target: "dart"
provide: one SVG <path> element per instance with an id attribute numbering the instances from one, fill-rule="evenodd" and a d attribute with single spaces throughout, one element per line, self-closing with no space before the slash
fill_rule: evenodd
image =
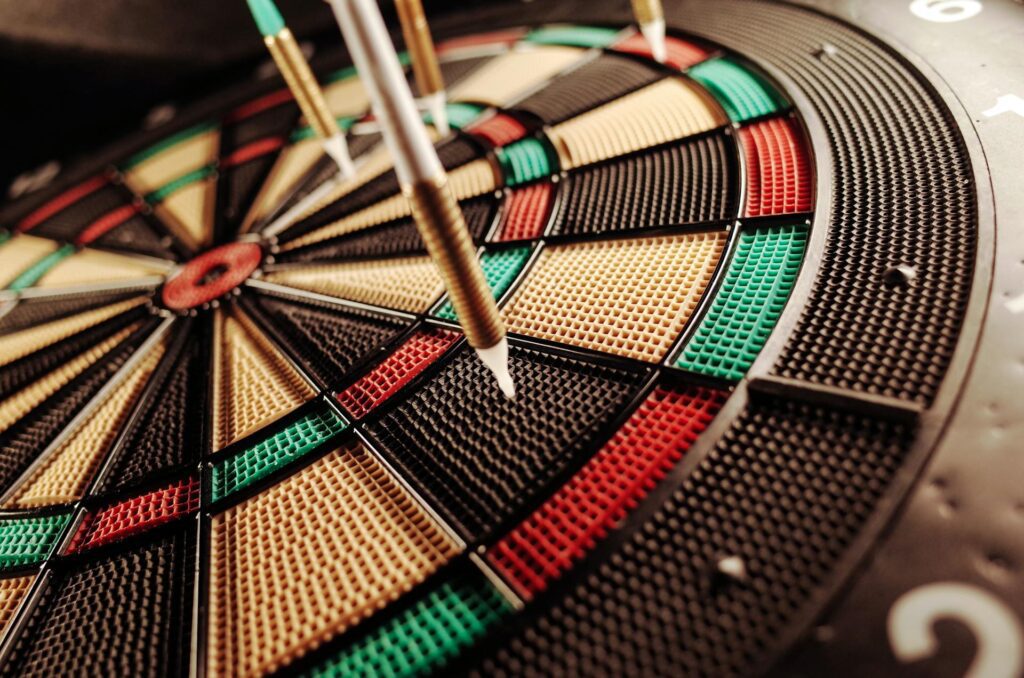
<path id="1" fill-rule="evenodd" d="M 413 70 L 420 96 L 422 107 L 430 113 L 434 125 L 442 137 L 447 136 L 450 130 L 447 116 L 445 87 L 433 41 L 425 16 L 421 0 L 396 0 L 396 7 L 405 43 L 411 58 Z"/>
<path id="2" fill-rule="evenodd" d="M 508 347 L 505 328 L 492 293 L 481 268 L 464 217 L 419 114 L 378 7 L 373 0 L 331 0 L 332 7 L 351 55 L 368 91 L 386 143 L 395 161 L 395 169 L 404 195 L 408 198 L 416 225 L 443 279 L 453 306 L 469 342 L 481 360 L 494 374 L 503 393 L 508 397 L 514 396 L 514 386 L 508 367 Z"/>
<path id="3" fill-rule="evenodd" d="M 665 22 L 661 0 L 631 0 L 634 14 L 642 34 L 650 46 L 652 55 L 660 63 L 664 63 L 667 57 L 665 34 Z"/>
<path id="4" fill-rule="evenodd" d="M 329 110 L 322 91 L 293 35 L 286 25 L 273 0 L 247 0 L 248 5 L 268 49 L 310 126 L 322 141 L 325 152 L 336 162 L 343 177 L 347 179 L 353 176 L 355 172 L 344 135 Z"/>

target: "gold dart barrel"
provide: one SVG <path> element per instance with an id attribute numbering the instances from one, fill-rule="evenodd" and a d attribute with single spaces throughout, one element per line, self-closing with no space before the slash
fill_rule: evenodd
<path id="1" fill-rule="evenodd" d="M 660 0 L 631 0 L 634 14 L 638 24 L 642 26 L 654 22 L 661 21 L 664 19 L 662 6 Z"/>
<path id="2" fill-rule="evenodd" d="M 445 87 L 433 42 L 421 0 L 396 0 L 395 4 L 400 21 L 403 37 L 411 58 L 415 78 L 421 97 L 443 91 Z"/>
<path id="3" fill-rule="evenodd" d="M 461 210 L 448 185 L 447 176 L 443 175 L 403 187 L 403 192 L 409 201 L 415 222 L 433 260 L 438 266 L 459 321 L 471 346 L 475 348 L 492 347 L 505 337 L 505 328 L 481 268 L 477 262 L 476 252 Z"/>
<path id="4" fill-rule="evenodd" d="M 325 140 L 341 133 L 335 119 L 331 114 L 317 82 L 293 35 L 288 28 L 284 28 L 275 34 L 264 37 L 264 41 L 274 60 L 294 95 L 308 123 L 317 135 Z"/>

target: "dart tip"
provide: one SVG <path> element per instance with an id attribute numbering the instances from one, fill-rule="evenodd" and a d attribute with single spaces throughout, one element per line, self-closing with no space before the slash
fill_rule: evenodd
<path id="1" fill-rule="evenodd" d="M 666 30 L 665 21 L 662 19 L 657 19 L 640 25 L 640 29 L 642 34 L 648 43 L 651 49 L 652 55 L 657 62 L 661 63 L 665 63 L 667 56 L 666 37 L 665 39 Z"/>
<path id="2" fill-rule="evenodd" d="M 425 110 L 429 113 L 431 122 L 442 138 L 448 136 L 450 129 L 447 112 L 446 93 L 442 90 L 432 94 L 424 96 L 421 100 Z"/>
<path id="3" fill-rule="evenodd" d="M 509 369 L 508 360 L 509 349 L 507 338 L 502 338 L 498 343 L 489 348 L 475 348 L 476 352 L 480 359 L 493 373 L 502 392 L 507 398 L 511 399 L 515 398 L 515 385 Z"/>
<path id="4" fill-rule="evenodd" d="M 323 140 L 324 151 L 333 159 L 338 166 L 343 179 L 348 180 L 354 177 L 355 173 L 355 168 L 348 150 L 347 144 L 342 134 L 336 134 Z"/>
<path id="5" fill-rule="evenodd" d="M 276 35 L 285 28 L 285 23 L 280 13 L 273 0 L 247 0 L 249 8 L 262 35 L 267 37 Z"/>

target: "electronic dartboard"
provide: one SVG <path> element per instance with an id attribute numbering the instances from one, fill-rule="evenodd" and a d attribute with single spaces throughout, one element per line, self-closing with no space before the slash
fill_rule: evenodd
<path id="1" fill-rule="evenodd" d="M 1024 137 L 1024 6 L 992 0 L 767 3 L 756 0 L 666 1 L 668 59 L 655 63 L 624 2 L 578 0 L 451 9 L 432 18 L 454 131 L 435 142 L 509 333 L 516 398 L 505 398 L 469 349 L 402 194 L 362 85 L 337 38 L 311 61 L 356 162 L 357 178 L 341 184 L 282 80 L 265 72 L 55 174 L 19 179 L 22 195 L 0 211 L 0 664 L 15 675 L 657 675 L 910 675 L 1010 677 L 1024 672 L 1024 210 L 1020 166 Z"/>

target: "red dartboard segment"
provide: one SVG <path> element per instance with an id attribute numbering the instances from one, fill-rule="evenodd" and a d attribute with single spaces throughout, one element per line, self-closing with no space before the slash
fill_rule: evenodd
<path id="1" fill-rule="evenodd" d="M 437 44 L 435 49 L 440 56 L 456 50 L 461 49 L 486 45 L 506 45 L 510 46 L 514 43 L 525 33 L 525 29 L 509 29 L 449 39 Z"/>
<path id="2" fill-rule="evenodd" d="M 707 59 L 711 53 L 699 46 L 673 37 L 666 37 L 666 44 L 667 57 L 665 63 L 679 70 L 683 70 Z M 648 42 L 641 34 L 636 33 L 611 46 L 612 50 L 653 59 Z"/>
<path id="3" fill-rule="evenodd" d="M 502 223 L 496 240 L 504 242 L 508 241 L 536 239 L 541 236 L 548 219 L 554 191 L 554 186 L 550 181 L 508 190 L 503 209 Z"/>
<path id="4" fill-rule="evenodd" d="M 744 215 L 749 217 L 795 213 L 809 211 L 812 203 L 812 174 L 807 152 L 800 132 L 792 120 L 779 118 L 759 122 L 740 129 L 740 139 L 745 152 L 748 179 L 746 204 Z"/>
<path id="5" fill-rule="evenodd" d="M 282 104 L 294 100 L 291 90 L 284 88 L 250 101 L 236 108 L 226 115 L 224 120 L 225 124 L 236 123 L 251 117 Z"/>
<path id="6" fill-rule="evenodd" d="M 467 132 L 473 135 L 484 139 L 495 147 L 501 147 L 525 137 L 527 131 L 525 126 L 513 117 L 503 113 L 499 113 L 488 118 L 467 128 Z"/>
<path id="7" fill-rule="evenodd" d="M 189 477 L 165 487 L 143 494 L 102 509 L 86 514 L 69 547 L 69 552 L 79 552 L 117 541 L 147 531 L 176 519 L 196 512 L 199 508 L 200 484 L 197 477 Z"/>
<path id="8" fill-rule="evenodd" d="M 260 264 L 263 256 L 261 247 L 255 243 L 238 242 L 222 245 L 193 258 L 165 283 L 161 292 L 161 299 L 166 308 L 181 311 L 201 306 L 227 294 L 243 283 Z"/>
<path id="9" fill-rule="evenodd" d="M 265 137 L 251 142 L 237 149 L 225 157 L 220 162 L 221 169 L 226 169 L 243 164 L 252 160 L 276 151 L 284 146 L 286 139 L 279 137 Z"/>
<path id="10" fill-rule="evenodd" d="M 413 379 L 444 353 L 459 336 L 456 332 L 442 330 L 418 331 L 372 370 L 336 397 L 342 406 L 354 419 L 362 418 Z"/>
<path id="11" fill-rule="evenodd" d="M 101 237 L 108 232 L 132 218 L 141 211 L 141 205 L 131 204 L 116 208 L 100 217 L 87 226 L 77 237 L 75 241 L 76 245 L 86 245 Z"/>
<path id="12" fill-rule="evenodd" d="M 109 179 L 103 175 L 97 175 L 65 191 L 42 205 L 23 218 L 16 226 L 17 232 L 27 232 L 39 224 L 98 190 L 109 183 Z"/>
<path id="13" fill-rule="evenodd" d="M 681 457 L 711 421 L 726 399 L 726 393 L 702 387 L 679 389 L 657 388 L 643 403 L 611 440 L 575 475 L 549 499 L 489 550 L 488 558 L 495 570 L 526 599 L 531 598 L 583 556 L 607 530 L 641 500 Z"/>

